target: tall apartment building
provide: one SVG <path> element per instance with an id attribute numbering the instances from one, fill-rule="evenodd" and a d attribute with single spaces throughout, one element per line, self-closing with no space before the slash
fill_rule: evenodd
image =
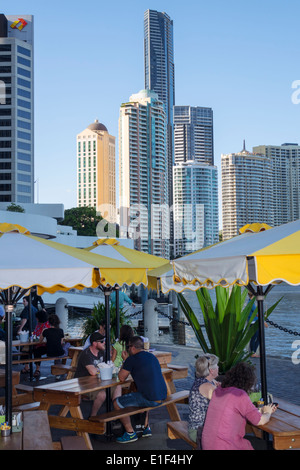
<path id="1" fill-rule="evenodd" d="M 109 134 L 107 128 L 96 120 L 85 129 L 77 135 L 77 207 L 88 206 L 95 207 L 105 219 L 112 223 L 116 223 L 116 185 L 115 162 L 115 137 Z"/>
<path id="2" fill-rule="evenodd" d="M 273 181 L 272 185 L 273 197 L 274 226 L 276 226 L 296 220 L 300 218 L 300 146 L 296 143 L 285 143 L 280 146 L 264 145 L 257 146 L 253 148 L 254 152 L 262 154 L 269 158 L 272 164 L 272 177 Z"/>
<path id="3" fill-rule="evenodd" d="M 248 152 L 245 148 L 245 143 L 243 149 L 240 153 L 234 153 L 221 156 L 222 186 L 222 213 L 223 239 L 227 239 L 237 235 L 240 228 L 246 224 L 255 222 L 266 223 L 273 227 L 274 223 L 274 207 L 272 186 L 273 184 L 272 163 L 269 157 L 260 154 Z"/>
<path id="4" fill-rule="evenodd" d="M 175 165 L 173 169 L 174 233 L 174 256 L 183 255 L 193 251 L 218 242 L 219 238 L 218 209 L 218 186 L 217 169 L 214 165 L 213 122 L 213 113 L 212 108 L 184 106 L 174 106 L 174 155 Z"/>
<path id="5" fill-rule="evenodd" d="M 119 199 L 120 205 L 120 236 L 134 238 L 136 249 L 159 256 L 169 258 L 169 247 L 170 243 L 169 224 L 168 189 L 168 179 L 166 155 L 166 117 L 163 104 L 155 92 L 148 90 L 143 90 L 131 96 L 130 101 L 121 105 L 119 121 L 119 159 L 120 195 Z"/>
<path id="6" fill-rule="evenodd" d="M 34 203 L 34 59 L 33 48 L 34 44 L 33 29 L 33 17 L 29 15 L 6 15 L 0 14 L 0 202 Z"/>
<path id="7" fill-rule="evenodd" d="M 213 111 L 211 108 L 203 107 L 181 106 L 174 106 L 174 158 L 175 164 L 190 161 L 194 161 L 198 163 L 205 163 L 210 165 L 214 165 L 213 121 Z"/>
<path id="8" fill-rule="evenodd" d="M 173 203 L 172 169 L 174 161 L 173 144 L 173 107 L 175 104 L 175 82 L 174 59 L 173 22 L 169 16 L 164 12 L 149 9 L 144 14 L 144 58 L 145 88 L 156 92 L 159 99 L 163 102 L 165 109 L 167 125 L 167 163 L 169 194 L 169 206 L 171 207 Z M 171 238 L 172 236 L 172 223 L 171 225 Z"/>
<path id="9" fill-rule="evenodd" d="M 174 240 L 175 256 L 181 256 L 191 252 L 216 243 L 219 241 L 218 192 L 218 176 L 217 167 L 201 163 L 193 162 L 181 162 L 173 167 L 174 182 Z"/>

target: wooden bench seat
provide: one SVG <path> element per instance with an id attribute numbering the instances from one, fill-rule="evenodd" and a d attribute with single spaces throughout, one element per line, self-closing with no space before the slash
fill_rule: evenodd
<path id="1" fill-rule="evenodd" d="M 184 440 L 191 446 L 195 449 L 197 448 L 197 444 L 193 441 L 190 438 L 188 434 L 188 425 L 187 421 L 173 421 L 167 423 L 167 427 L 168 437 L 171 439 L 182 439 Z"/>
<path id="2" fill-rule="evenodd" d="M 53 364 L 55 365 L 51 365 L 51 374 L 56 376 L 61 375 L 68 374 L 67 379 L 72 378 L 76 370 L 76 367 L 71 365 L 63 364 Z"/>
<path id="3" fill-rule="evenodd" d="M 172 364 L 169 364 L 167 365 L 168 369 L 174 370 L 173 371 L 173 380 L 178 379 L 186 378 L 188 375 L 188 366 L 184 366 Z"/>
<path id="4" fill-rule="evenodd" d="M 110 412 L 95 416 L 91 416 L 89 419 L 92 421 L 96 421 L 100 423 L 104 423 L 119 419 L 125 416 L 129 416 L 147 411 L 152 411 L 150 410 L 156 409 L 163 406 L 167 406 L 173 403 L 185 403 L 189 396 L 189 391 L 185 390 L 170 394 L 162 403 L 155 407 L 129 407 L 118 410 L 114 410 Z"/>
<path id="5" fill-rule="evenodd" d="M 19 360 L 13 360 L 12 363 L 13 365 L 29 363 L 33 363 L 47 361 L 60 360 L 64 360 L 64 361 L 69 358 L 69 356 L 57 357 L 50 357 L 46 356 L 48 357 L 34 358 L 26 358 Z"/>

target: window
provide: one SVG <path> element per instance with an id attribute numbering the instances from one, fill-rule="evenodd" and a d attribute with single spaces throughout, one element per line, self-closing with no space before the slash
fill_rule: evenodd
<path id="1" fill-rule="evenodd" d="M 31 130 L 31 123 L 24 121 L 18 120 L 17 123 L 18 127 L 29 130 Z"/>
<path id="2" fill-rule="evenodd" d="M 18 78 L 17 80 L 17 84 L 24 87 L 31 88 L 31 82 L 28 81 L 21 78 Z"/>
<path id="3" fill-rule="evenodd" d="M 0 191 L 11 191 L 11 184 L 0 184 Z"/>
<path id="4" fill-rule="evenodd" d="M 18 88 L 17 92 L 18 96 L 21 96 L 26 98 L 31 99 L 31 92 L 30 92 L 26 90 L 20 89 Z"/>
<path id="5" fill-rule="evenodd" d="M 17 198 L 17 202 L 26 203 L 31 203 L 32 201 L 31 202 L 31 197 L 25 196 L 18 196 Z"/>
<path id="6" fill-rule="evenodd" d="M 17 48 L 17 52 L 21 54 L 28 56 L 26 57 L 31 57 L 31 50 L 18 45 Z"/>
<path id="7" fill-rule="evenodd" d="M 11 195 L 0 195 L 0 202 L 11 202 Z"/>
<path id="8" fill-rule="evenodd" d="M 10 148 L 11 146 L 11 142 L 9 141 L 0 141 L 0 148 Z"/>
<path id="9" fill-rule="evenodd" d="M 0 154 L 0 159 L 10 159 L 11 157 L 11 152 L 9 151 L 1 151 Z"/>
<path id="10" fill-rule="evenodd" d="M 31 160 L 31 156 L 30 154 L 26 154 L 22 152 L 17 152 L 17 155 L 18 159 L 24 160 L 30 162 Z"/>
<path id="11" fill-rule="evenodd" d="M 22 150 L 26 150 L 31 151 L 31 146 L 30 144 L 18 141 L 17 145 L 18 149 Z"/>
<path id="12" fill-rule="evenodd" d="M 31 61 L 22 57 L 18 56 L 17 58 L 17 62 L 22 65 L 29 67 L 31 66 Z"/>
<path id="13" fill-rule="evenodd" d="M 17 137 L 21 139 L 30 140 L 31 140 L 31 134 L 27 133 L 28 132 L 18 131 L 17 133 Z"/>
<path id="14" fill-rule="evenodd" d="M 31 72 L 20 67 L 17 68 L 17 73 L 20 75 L 24 76 L 28 78 L 31 78 Z"/>
<path id="15" fill-rule="evenodd" d="M 7 119 L 0 119 L 0 127 L 7 127 L 11 126 L 11 120 Z"/>
<path id="16" fill-rule="evenodd" d="M 0 130 L 0 137 L 11 137 L 11 130 Z"/>
<path id="17" fill-rule="evenodd" d="M 11 73 L 11 66 L 0 66 L 0 73 Z"/>
<path id="18" fill-rule="evenodd" d="M 1 171 L 3 169 L 11 169 L 11 162 L 0 162 L 0 167 Z"/>
<path id="19" fill-rule="evenodd" d="M 5 44 L 4 45 L 0 45 L 0 52 L 4 52 L 11 51 L 11 45 Z"/>
<path id="20" fill-rule="evenodd" d="M 0 173 L 0 180 L 11 180 L 11 173 Z"/>
<path id="21" fill-rule="evenodd" d="M 18 184 L 17 187 L 18 192 L 31 193 L 31 187 L 29 186 L 24 185 L 20 184 Z"/>
<path id="22" fill-rule="evenodd" d="M 28 108 L 26 109 L 31 109 L 31 102 L 26 101 L 19 99 L 17 101 L 17 105 L 21 107 Z"/>
<path id="23" fill-rule="evenodd" d="M 30 172 L 31 172 L 31 165 L 27 165 L 22 163 L 18 163 L 17 165 L 17 169 L 21 171 Z"/>
<path id="24" fill-rule="evenodd" d="M 0 107 L 0 116 L 7 116 L 9 115 L 10 117 L 11 113 L 11 109 L 1 109 Z"/>
<path id="25" fill-rule="evenodd" d="M 9 55 L 0 55 L 0 62 L 11 62 L 11 56 Z"/>
<path id="26" fill-rule="evenodd" d="M 18 117 L 19 117 L 31 120 L 31 113 L 26 111 L 20 110 L 18 110 Z"/>
<path id="27" fill-rule="evenodd" d="M 31 176 L 26 174 L 18 174 L 18 181 L 27 182 L 27 183 L 31 183 Z M 1 176 L 1 172 L 0 174 Z"/>

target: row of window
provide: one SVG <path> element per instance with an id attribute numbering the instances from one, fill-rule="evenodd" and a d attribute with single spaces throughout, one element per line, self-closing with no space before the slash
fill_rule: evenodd
<path id="1" fill-rule="evenodd" d="M 23 47 L 19 45 L 17 47 L 17 52 L 28 57 L 31 57 L 31 50 Z M 1 44 L 0 47 L 0 52 L 10 52 L 11 50 L 11 44 Z"/>
<path id="2" fill-rule="evenodd" d="M 31 120 L 31 113 L 27 111 L 22 110 L 18 110 L 17 114 L 18 116 L 26 119 Z M 7 108 L 2 109 L 0 106 L 0 116 L 11 116 L 12 114 L 11 109 L 9 108 L 5 109 Z M 24 100 L 18 100 L 18 105 L 20 105 L 19 102 Z M 30 108 L 30 103 L 28 103 L 29 105 L 29 110 Z"/>
<path id="3" fill-rule="evenodd" d="M 31 155 L 23 152 L 17 152 L 17 156 L 19 160 L 23 160 L 29 162 L 31 162 Z M 3 159 L 11 159 L 11 152 L 9 151 L 0 151 L 0 160 Z M 27 170 L 28 169 L 24 170 L 27 171 Z M 29 169 L 28 171 L 30 171 Z"/>

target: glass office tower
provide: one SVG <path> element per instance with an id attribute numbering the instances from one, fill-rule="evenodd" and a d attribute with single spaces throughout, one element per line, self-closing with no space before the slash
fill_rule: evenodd
<path id="1" fill-rule="evenodd" d="M 0 14 L 0 21 L 0 198 L 1 202 L 34 203 L 34 93 L 33 72 L 34 68 L 33 59 L 33 17 L 29 15 L 7 15 Z"/>
<path id="2" fill-rule="evenodd" d="M 144 59 L 145 81 L 145 88 L 156 92 L 159 98 L 163 103 L 165 108 L 167 124 L 167 153 L 169 200 L 169 206 L 171 207 L 173 203 L 172 169 L 174 161 L 173 144 L 173 107 L 175 104 L 175 88 L 174 65 L 173 25 L 173 22 L 165 12 L 160 12 L 148 9 L 144 15 Z M 171 239 L 173 226 L 171 216 Z"/>

